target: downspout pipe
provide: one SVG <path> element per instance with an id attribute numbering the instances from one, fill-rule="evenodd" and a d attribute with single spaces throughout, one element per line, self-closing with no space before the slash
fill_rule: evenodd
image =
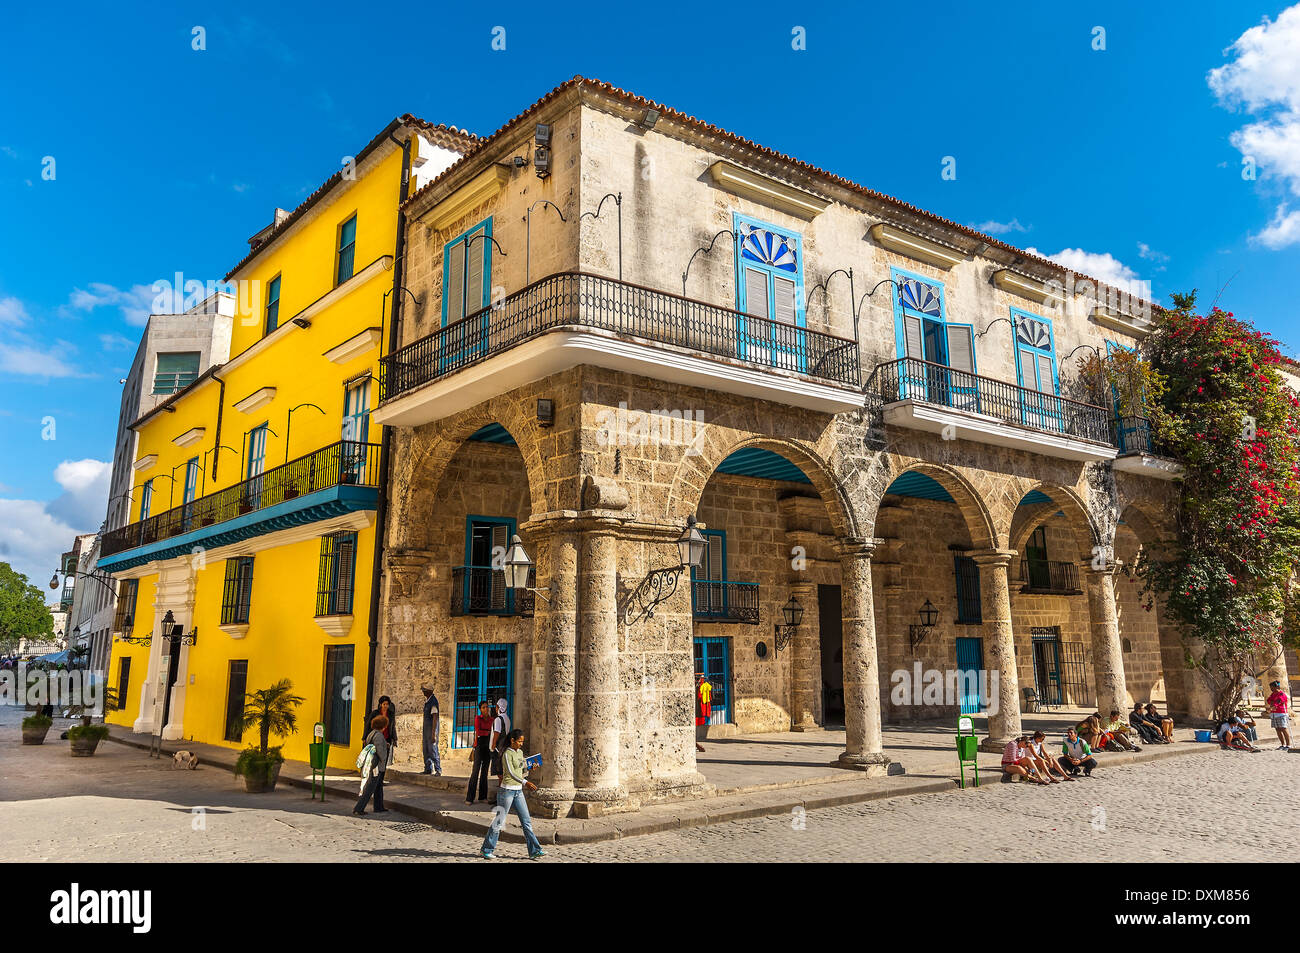
<path id="1" fill-rule="evenodd" d="M 374 710 L 375 672 L 378 644 L 381 591 L 388 505 L 388 492 L 390 479 L 392 428 L 385 426 L 381 438 L 376 515 L 376 528 L 368 621 L 368 654 L 366 692 L 366 714 Z M 399 184 L 393 273 L 392 314 L 389 324 L 387 349 L 381 353 L 391 353 L 397 346 L 402 297 L 406 219 L 403 204 L 408 195 L 411 160 L 409 134 L 404 141 L 396 138 L 390 130 L 387 138 L 402 149 L 403 155 L 401 178 Z"/>
<path id="2" fill-rule="evenodd" d="M 215 446 L 220 448 L 224 405 L 225 382 L 214 371 L 211 378 L 219 383 L 219 391 L 218 404 L 215 427 Z M 215 450 L 211 470 L 211 475 L 215 483 L 218 476 L 220 450 Z"/>

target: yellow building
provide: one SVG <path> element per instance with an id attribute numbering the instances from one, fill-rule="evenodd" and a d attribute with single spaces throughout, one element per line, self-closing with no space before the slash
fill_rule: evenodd
<path id="1" fill-rule="evenodd" d="M 408 194 L 444 170 L 474 142 L 469 134 L 406 116 L 392 122 L 292 213 L 277 209 L 273 223 L 250 239 L 251 252 L 228 273 L 238 301 L 228 359 L 133 423 L 138 436 L 130 523 L 104 536 L 99 566 L 120 581 L 109 677 L 121 700 L 108 720 L 147 733 L 238 748 L 257 740 L 231 723 L 246 694 L 288 677 L 301 697 L 298 733 L 283 741 L 285 758 L 305 760 L 314 722 L 324 722 L 333 765 L 354 761 L 370 696 L 377 518 L 382 519 L 386 442 L 369 415 L 376 398 L 375 373 L 400 302 L 403 222 L 399 206 Z"/>

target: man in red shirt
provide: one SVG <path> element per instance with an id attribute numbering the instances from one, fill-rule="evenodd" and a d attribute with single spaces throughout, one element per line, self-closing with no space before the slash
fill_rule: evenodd
<path id="1" fill-rule="evenodd" d="M 1266 703 L 1270 716 L 1271 723 L 1277 734 L 1280 743 L 1279 750 L 1290 751 L 1289 722 L 1288 718 L 1289 704 L 1289 695 L 1281 689 L 1281 681 L 1273 681 L 1269 686 L 1274 690 L 1267 698 Z"/>

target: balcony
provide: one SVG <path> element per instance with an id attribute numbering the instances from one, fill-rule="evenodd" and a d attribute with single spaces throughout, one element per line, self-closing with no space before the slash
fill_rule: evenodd
<path id="1" fill-rule="evenodd" d="M 545 277 L 497 303 L 407 345 L 381 359 L 381 403 L 373 418 L 383 425 L 416 426 L 454 414 L 492 396 L 583 363 L 834 413 L 862 407 L 856 341 L 745 314 L 726 308 L 616 280 L 587 274 L 561 273 Z"/>
<path id="2" fill-rule="evenodd" d="M 505 587 L 505 571 L 483 566 L 460 566 L 452 568 L 452 590 L 450 612 L 451 617 L 489 615 L 530 618 L 534 616 L 535 594 L 527 590 L 510 590 Z M 535 568 L 529 571 L 529 587 L 535 587 Z"/>
<path id="3" fill-rule="evenodd" d="M 879 365 L 868 383 L 867 392 L 882 402 L 883 423 L 941 434 L 947 439 L 964 439 L 1067 459 L 1084 461 L 1113 460 L 1116 456 L 1111 417 L 1107 409 L 917 359 L 907 358 Z"/>
<path id="4" fill-rule="evenodd" d="M 1116 423 L 1117 443 L 1120 455 L 1113 464 L 1115 470 L 1141 474 L 1159 479 L 1172 480 L 1183 476 L 1184 468 L 1172 459 L 1155 440 L 1150 420 L 1146 417 L 1131 415 L 1117 418 Z"/>
<path id="5" fill-rule="evenodd" d="M 727 622 L 751 624 L 758 624 L 760 620 L 759 599 L 759 587 L 756 583 L 692 579 L 692 611 L 694 620 L 705 622 Z"/>
<path id="6" fill-rule="evenodd" d="M 1033 559 L 1021 559 L 1021 593 L 1034 594 L 1075 595 L 1081 593 L 1078 578 L 1078 568 L 1074 563 Z"/>
<path id="7" fill-rule="evenodd" d="M 377 495 L 379 445 L 342 440 L 226 488 L 103 535 L 99 568 L 114 571 L 191 552 L 191 545 L 207 549 L 278 530 L 330 518 L 353 510 L 374 509 Z"/>

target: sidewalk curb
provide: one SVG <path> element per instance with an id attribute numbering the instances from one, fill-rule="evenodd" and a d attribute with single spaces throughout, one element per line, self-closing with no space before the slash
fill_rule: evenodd
<path id="1" fill-rule="evenodd" d="M 788 814 L 800 809 L 804 811 L 919 795 L 959 790 L 956 778 L 945 778 L 901 787 L 873 787 L 867 790 L 842 790 L 849 782 L 835 781 L 824 784 L 833 790 L 798 796 L 799 787 L 745 792 L 671 805 L 672 813 L 613 815 L 591 821 L 565 820 L 563 827 L 537 835 L 544 843 L 565 844 L 592 843 Z M 386 794 L 386 804 L 392 809 L 442 830 L 484 837 L 490 826 L 491 812 L 467 812 L 432 809 L 407 801 L 401 794 Z M 1122 766 L 1220 750 L 1215 744 L 1180 742 L 1171 747 L 1144 747 L 1139 754 L 1102 753 L 1108 756 L 1104 764 Z M 354 799 L 356 785 L 325 782 L 325 791 L 345 799 Z M 970 792 L 995 785 L 1000 779 L 999 768 L 984 766 L 985 779 L 979 788 L 967 787 Z M 148 750 L 148 743 L 110 733 L 108 740 L 141 750 Z M 311 789 L 311 780 L 281 773 L 280 783 L 303 789 Z M 236 757 L 222 758 L 205 753 L 205 762 L 231 771 Z M 522 832 L 508 828 L 499 835 L 504 842 L 523 843 Z M 652 805 L 649 810 L 663 810 L 667 805 Z M 720 805 L 717 801 L 734 799 L 733 803 Z M 164 757 L 173 753 L 164 747 Z"/>

